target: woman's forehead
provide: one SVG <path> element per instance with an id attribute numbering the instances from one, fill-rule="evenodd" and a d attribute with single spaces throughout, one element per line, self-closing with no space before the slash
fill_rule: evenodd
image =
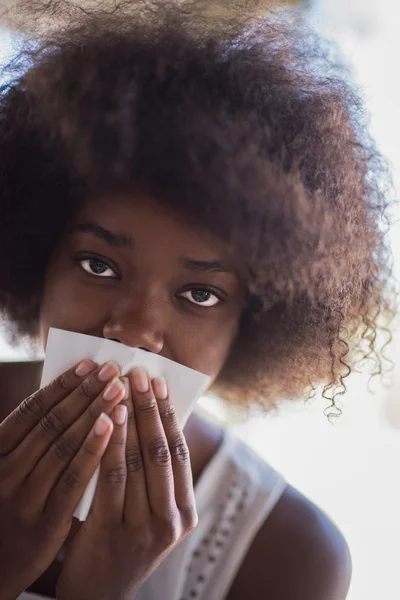
<path id="1" fill-rule="evenodd" d="M 86 234 L 106 241 L 110 244 L 121 248 L 138 250 L 156 246 L 160 248 L 165 246 L 172 250 L 187 249 L 193 257 L 199 255 L 206 259 L 218 257 L 232 260 L 231 246 L 191 219 L 170 208 L 167 204 L 146 194 L 120 193 L 108 193 L 108 194 L 89 199 L 83 203 L 70 222 L 67 232 Z"/>

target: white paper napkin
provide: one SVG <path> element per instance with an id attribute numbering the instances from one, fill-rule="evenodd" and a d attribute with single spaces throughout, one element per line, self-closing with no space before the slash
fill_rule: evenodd
<path id="1" fill-rule="evenodd" d="M 87 358 L 91 359 L 100 365 L 109 360 L 114 360 L 120 366 L 122 375 L 126 375 L 133 367 L 142 366 L 147 370 L 151 378 L 163 376 L 167 382 L 170 396 L 175 408 L 179 424 L 183 428 L 198 398 L 207 388 L 210 378 L 203 374 L 156 354 L 128 346 L 106 339 L 58 329 L 50 327 L 41 382 L 41 388 L 46 385 L 61 373 L 67 370 L 82 359 Z M 99 467 L 92 478 L 74 514 L 79 520 L 83 521 L 87 518 L 94 496 L 99 473 Z"/>

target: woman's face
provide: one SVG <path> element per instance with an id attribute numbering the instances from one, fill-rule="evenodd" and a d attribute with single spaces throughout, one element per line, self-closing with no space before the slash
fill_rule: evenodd
<path id="1" fill-rule="evenodd" d="M 231 261 L 231 253 L 226 245 L 203 230 L 194 227 L 148 198 L 142 197 L 133 201 L 129 195 L 120 195 L 88 201 L 69 223 L 51 259 L 46 279 L 40 317 L 40 337 L 45 348 L 49 328 L 54 327 L 116 340 L 133 347 L 139 347 L 163 356 L 208 375 L 214 381 L 222 367 L 236 333 L 243 304 L 243 293 Z"/>

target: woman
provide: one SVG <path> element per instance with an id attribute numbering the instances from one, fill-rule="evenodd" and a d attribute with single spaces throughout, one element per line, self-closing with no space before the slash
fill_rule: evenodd
<path id="1" fill-rule="evenodd" d="M 283 398 L 308 398 L 321 384 L 331 410 L 356 357 L 369 355 L 381 366 L 375 335 L 390 312 L 391 300 L 385 289 L 389 275 L 382 223 L 387 202 L 380 176 L 383 163 L 366 133 L 361 103 L 322 44 L 302 24 L 273 18 L 244 26 L 233 22 L 208 29 L 205 22 L 178 8 L 128 5 L 106 11 L 76 13 L 10 65 L 13 70 L 2 90 L 0 114 L 1 231 L 0 236 L 1 304 L 16 336 L 26 336 L 45 345 L 50 326 L 112 339 L 159 354 L 211 376 L 211 389 L 236 406 L 268 410 Z M 344 600 L 350 581 L 350 555 L 345 541 L 331 520 L 237 439 L 193 413 L 183 433 L 177 425 L 165 380 L 151 381 L 143 370 L 121 379 L 118 364 L 97 365 L 85 360 L 38 393 L 41 362 L 1 365 L 0 494 L 0 598 L 30 598 L 33 593 L 59 598 L 222 599 L 250 598 Z M 83 526 L 72 521 L 72 513 L 100 459 L 101 473 L 93 510 Z M 51 3 L 45 6 L 51 19 L 61 8 Z"/>

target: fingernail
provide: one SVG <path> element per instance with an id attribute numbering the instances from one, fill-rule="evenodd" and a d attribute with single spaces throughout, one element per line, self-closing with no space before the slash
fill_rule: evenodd
<path id="1" fill-rule="evenodd" d="M 98 374 L 98 379 L 103 382 L 107 381 L 112 378 L 119 374 L 119 368 L 117 364 L 113 361 L 108 361 L 110 362 L 105 363 L 101 369 Z"/>
<path id="2" fill-rule="evenodd" d="M 79 376 L 85 376 L 87 375 L 94 370 L 96 366 L 94 362 L 88 359 L 85 359 L 80 362 L 75 370 L 75 374 Z"/>
<path id="3" fill-rule="evenodd" d="M 95 425 L 94 433 L 98 436 L 102 436 L 107 430 L 110 424 L 110 420 L 108 416 L 104 413 L 102 413 L 98 418 Z"/>
<path id="4" fill-rule="evenodd" d="M 154 379 L 152 383 L 155 395 L 158 399 L 163 400 L 167 399 L 168 395 L 167 385 L 166 381 L 164 377 L 160 377 L 155 379 Z"/>
<path id="5" fill-rule="evenodd" d="M 103 393 L 103 397 L 105 401 L 110 401 L 116 398 L 118 394 L 119 394 L 123 391 L 125 394 L 125 388 L 122 382 L 117 378 L 116 378 L 109 384 L 108 385 Z"/>
<path id="6" fill-rule="evenodd" d="M 136 367 L 132 372 L 133 379 L 134 381 L 134 385 L 137 391 L 141 393 L 149 392 L 149 387 L 147 374 L 144 368 L 140 367 Z"/>
<path id="7" fill-rule="evenodd" d="M 127 407 L 124 405 L 118 405 L 113 411 L 113 419 L 114 423 L 118 425 L 122 425 L 125 423 L 127 412 Z"/>
<path id="8" fill-rule="evenodd" d="M 125 388 L 125 394 L 123 398 L 125 400 L 129 398 L 130 392 L 130 386 L 129 379 L 126 377 L 121 378 Z"/>

